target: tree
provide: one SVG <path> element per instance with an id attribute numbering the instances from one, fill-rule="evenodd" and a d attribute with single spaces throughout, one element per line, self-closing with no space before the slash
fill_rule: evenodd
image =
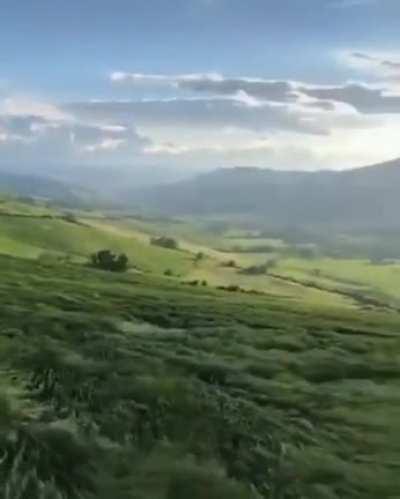
<path id="1" fill-rule="evenodd" d="M 109 271 L 118 272 L 122 272 L 127 270 L 128 266 L 128 257 L 123 252 L 119 255 L 115 254 L 109 250 L 101 250 L 91 255 L 91 265 L 96 268 Z"/>

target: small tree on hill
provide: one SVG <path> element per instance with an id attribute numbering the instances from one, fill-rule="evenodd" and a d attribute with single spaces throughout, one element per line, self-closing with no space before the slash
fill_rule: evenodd
<path id="1" fill-rule="evenodd" d="M 91 255 L 91 262 L 92 266 L 104 270 L 118 272 L 122 272 L 127 270 L 128 266 L 128 257 L 123 253 L 119 255 L 115 254 L 109 250 L 101 250 Z"/>

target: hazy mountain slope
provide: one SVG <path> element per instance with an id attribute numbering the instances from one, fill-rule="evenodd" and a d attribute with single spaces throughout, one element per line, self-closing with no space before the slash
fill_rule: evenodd
<path id="1" fill-rule="evenodd" d="M 4 172 L 0 172 L 0 193 L 3 194 L 25 197 L 34 197 L 47 199 L 51 201 L 55 201 L 65 205 L 75 206 L 84 204 L 94 200 L 94 195 L 88 190 L 59 181 L 51 178 L 25 174 L 17 174 Z"/>
<path id="2" fill-rule="evenodd" d="M 153 187 L 157 185 L 173 183 L 191 178 L 200 171 L 171 165 L 142 165 L 137 163 L 128 165 L 109 164 L 93 165 L 74 163 L 44 163 L 37 164 L 15 163 L 0 164 L 0 179 L 4 171 L 7 176 L 12 172 L 11 176 L 47 179 L 69 186 L 79 186 L 90 191 L 95 192 L 104 199 L 118 201 L 121 194 L 126 190 L 127 186 L 137 189 Z"/>
<path id="3" fill-rule="evenodd" d="M 314 225 L 329 225 L 334 227 L 382 229 L 400 227 L 400 219 L 396 216 L 400 209 L 400 160 L 384 164 L 341 172 L 326 171 L 314 172 L 286 172 L 253 168 L 243 168 L 223 169 L 198 176 L 194 179 L 132 193 L 130 201 L 148 209 L 158 210 L 168 214 L 179 215 L 193 214 L 198 215 L 222 214 L 226 215 L 241 214 L 264 218 L 266 224 L 273 226 Z"/>

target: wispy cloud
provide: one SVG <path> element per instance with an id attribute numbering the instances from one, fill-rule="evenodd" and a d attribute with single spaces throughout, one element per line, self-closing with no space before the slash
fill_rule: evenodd
<path id="1" fill-rule="evenodd" d="M 329 4 L 330 7 L 335 8 L 344 8 L 342 9 L 356 7 L 368 6 L 372 5 L 377 4 L 377 0 L 336 0 Z"/>
<path id="2" fill-rule="evenodd" d="M 339 53 L 338 57 L 341 62 L 350 67 L 364 73 L 379 79 L 386 82 L 386 84 L 392 84 L 397 86 L 400 79 L 400 52 L 376 52 L 365 50 L 350 51 L 350 50 Z"/>
<path id="3" fill-rule="evenodd" d="M 355 59 L 357 59 L 366 63 L 386 69 L 392 70 L 400 72 L 400 57 L 395 60 L 381 56 L 372 55 L 367 53 L 359 52 L 354 52 L 350 55 Z"/>
<path id="4" fill-rule="evenodd" d="M 372 85 L 365 83 L 346 83 L 342 85 L 314 85 L 288 80 L 273 80 L 239 77 L 235 78 L 204 74 L 170 75 L 152 75 L 125 73 L 123 78 L 119 77 L 117 81 L 131 84 L 157 81 L 180 90 L 191 91 L 194 95 L 203 94 L 208 97 L 200 99 L 196 97 L 192 102 L 192 112 L 201 108 L 208 101 L 213 108 L 227 111 L 230 107 L 236 103 L 248 108 L 260 108 L 252 113 L 247 109 L 241 118 L 243 126 L 256 122 L 261 129 L 267 122 L 270 126 L 269 116 L 273 116 L 278 126 L 282 125 L 282 116 L 292 116 L 292 126 L 300 127 L 306 123 L 310 124 L 308 109 L 335 113 L 338 104 L 344 104 L 363 114 L 400 114 L 400 96 L 389 91 L 388 85 Z M 352 52 L 346 56 L 352 63 L 376 67 L 377 66 L 383 71 L 400 72 L 400 64 L 394 60 L 360 52 Z M 185 100 L 188 110 L 190 99 L 177 99 L 175 104 L 170 104 L 171 111 L 174 106 L 182 105 Z M 248 119 L 253 113 L 255 122 Z M 207 113 L 212 116 L 211 107 Z M 303 116 L 304 119 L 297 120 L 298 116 Z M 283 120 L 288 124 L 290 120 Z"/>
<path id="5" fill-rule="evenodd" d="M 92 160 L 96 153 L 109 154 L 122 151 L 126 154 L 140 152 L 150 144 L 150 140 L 137 132 L 133 125 L 109 125 L 80 118 L 58 106 L 40 101 L 36 101 L 31 99 L 11 97 L 0 101 L 0 160 L 17 161 L 17 160 L 33 162 L 47 159 L 53 162 L 85 160 L 85 155 L 90 154 Z"/>

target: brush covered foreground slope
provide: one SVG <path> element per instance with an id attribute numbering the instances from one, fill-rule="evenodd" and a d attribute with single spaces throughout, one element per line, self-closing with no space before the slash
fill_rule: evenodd
<path id="1" fill-rule="evenodd" d="M 168 279 L 139 275 L 115 275 L 69 264 L 55 266 L 1 256 L 2 280 L 0 284 L 2 325 L 0 329 L 2 381 L 0 440 L 7 452 L 0 465 L 2 495 L 11 490 L 9 497 L 122 498 L 186 499 L 277 498 L 397 498 L 400 492 L 398 431 L 400 410 L 399 389 L 400 322 L 397 314 L 326 310 L 317 312 L 277 298 L 228 293 L 207 288 L 190 290 Z"/>
<path id="2" fill-rule="evenodd" d="M 257 293 L 234 286 L 231 291 L 215 289 L 212 279 L 233 279 L 238 270 L 221 268 L 215 249 L 200 265 L 192 259 L 201 246 L 185 245 L 179 252 L 151 246 L 144 231 L 152 228 L 144 222 L 68 217 L 45 208 L 7 200 L 2 204 L 0 252 L 15 256 L 0 256 L 0 366 L 1 370 L 0 411 L 0 497 L 39 499 L 109 499 L 261 499 L 370 499 L 399 497 L 400 367 L 399 312 L 383 306 L 363 307 L 335 292 L 312 289 L 312 299 L 306 299 L 308 284 L 284 284 L 270 276 L 258 277 L 270 288 Z M 142 273 L 113 274 L 84 266 L 90 251 L 107 246 L 126 251 Z M 209 286 L 190 286 L 179 277 L 162 277 L 167 263 L 176 273 L 209 272 Z M 322 283 L 330 269 L 326 267 L 319 277 Z M 279 272 L 290 270 L 289 261 Z M 176 231 L 188 231 L 179 225 Z"/>

